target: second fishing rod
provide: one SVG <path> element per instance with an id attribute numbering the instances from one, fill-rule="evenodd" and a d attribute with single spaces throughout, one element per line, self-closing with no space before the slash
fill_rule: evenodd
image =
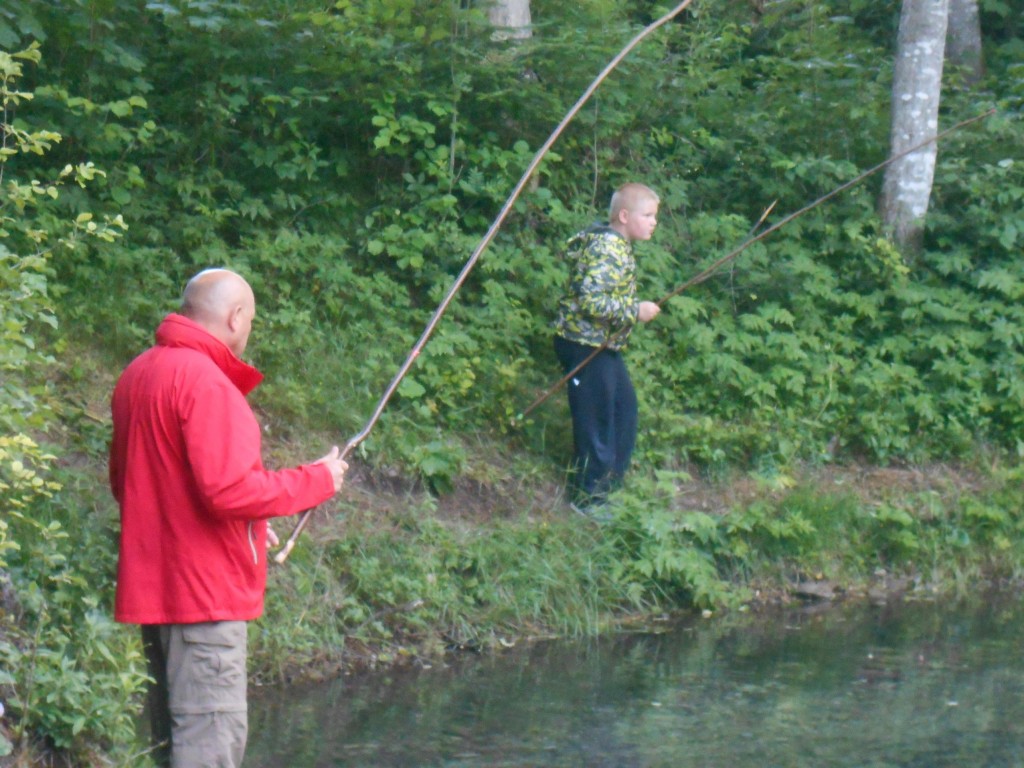
<path id="1" fill-rule="evenodd" d="M 692 286 L 704 281 L 755 243 L 764 239 L 788 224 L 795 219 L 861 182 L 865 179 L 901 159 L 910 155 L 964 127 L 988 117 L 996 112 L 993 108 L 982 114 L 966 119 L 907 149 L 893 155 L 763 230 L 757 232 L 773 210 L 777 200 L 767 207 L 753 227 L 744 242 L 712 263 L 702 271 L 674 289 L 656 302 L 660 308 L 663 304 Z M 512 426 L 518 426 L 534 410 L 542 404 L 605 350 L 627 336 L 633 327 L 627 326 L 610 333 L 607 339 L 578 364 L 545 391 L 512 419 Z"/>

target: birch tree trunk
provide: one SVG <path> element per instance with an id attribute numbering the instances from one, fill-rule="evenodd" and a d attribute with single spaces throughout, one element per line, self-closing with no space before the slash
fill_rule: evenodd
<path id="1" fill-rule="evenodd" d="M 903 0 L 899 29 L 891 112 L 891 154 L 895 155 L 937 134 L 940 95 L 945 45 L 950 0 Z M 933 181 L 937 147 L 934 142 L 888 166 L 884 180 L 881 205 L 882 216 L 896 243 L 910 251 L 919 250 Z"/>
<path id="2" fill-rule="evenodd" d="M 949 14 L 946 57 L 949 63 L 963 68 L 966 82 L 970 85 L 977 83 L 984 74 L 984 69 L 978 0 L 949 0 Z"/>
<path id="3" fill-rule="evenodd" d="M 532 36 L 531 15 L 529 0 L 493 0 L 488 9 L 488 17 L 495 30 L 492 34 L 492 40 L 526 39 Z"/>

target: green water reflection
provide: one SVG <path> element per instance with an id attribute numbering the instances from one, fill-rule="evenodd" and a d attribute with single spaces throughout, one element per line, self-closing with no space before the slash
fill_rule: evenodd
<path id="1" fill-rule="evenodd" d="M 720 768 L 736 766 L 908 768 L 1024 766 L 1024 661 L 1018 651 L 1024 608 L 1020 599 L 1004 597 L 955 606 L 922 602 L 838 608 L 685 624 L 663 634 L 630 635 L 579 643 L 547 643 L 518 647 L 499 657 L 461 658 L 451 664 L 417 672 L 342 681 L 299 690 L 261 689 L 254 692 L 246 768 L 360 766 L 542 766 Z"/>

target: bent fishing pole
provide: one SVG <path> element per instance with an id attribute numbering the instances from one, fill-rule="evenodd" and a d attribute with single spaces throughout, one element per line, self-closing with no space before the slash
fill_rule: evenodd
<path id="1" fill-rule="evenodd" d="M 692 0 L 684 0 L 673 9 L 643 29 L 608 63 L 567 113 L 535 155 L 489 229 L 464 266 L 430 319 L 425 329 L 385 391 L 368 421 L 361 431 L 349 440 L 340 455 L 343 460 L 370 434 L 391 398 L 434 331 L 444 313 L 485 249 L 491 242 L 521 193 L 553 144 L 600 85 L 622 60 L 643 40 L 675 17 L 691 4 Z M 296 541 L 309 520 L 314 508 L 302 513 L 287 541 L 274 558 L 277 563 L 284 563 L 294 547 Z"/>
<path id="2" fill-rule="evenodd" d="M 688 288 L 705 280 L 727 263 L 733 260 L 753 244 L 762 240 L 800 216 L 862 181 L 887 166 L 933 143 L 937 142 L 951 133 L 995 113 L 994 108 L 979 115 L 966 119 L 919 143 L 890 157 L 822 196 L 754 236 L 753 235 L 767 217 L 774 206 L 774 202 L 767 208 L 742 244 L 715 261 L 708 267 L 669 293 L 657 302 L 659 307 L 671 298 L 678 295 Z M 512 419 L 513 427 L 523 421 L 526 416 L 547 400 L 601 352 L 626 335 L 632 326 L 627 326 L 614 333 L 577 365 Z"/>

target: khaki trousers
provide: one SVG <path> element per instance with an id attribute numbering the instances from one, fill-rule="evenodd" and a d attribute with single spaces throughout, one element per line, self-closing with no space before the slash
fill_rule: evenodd
<path id="1" fill-rule="evenodd" d="M 152 742 L 157 763 L 175 768 L 239 768 L 243 759 L 247 735 L 247 646 L 246 621 L 226 621 L 175 625 L 142 625 L 142 635 L 149 671 L 155 682 L 150 687 L 149 696 Z"/>

